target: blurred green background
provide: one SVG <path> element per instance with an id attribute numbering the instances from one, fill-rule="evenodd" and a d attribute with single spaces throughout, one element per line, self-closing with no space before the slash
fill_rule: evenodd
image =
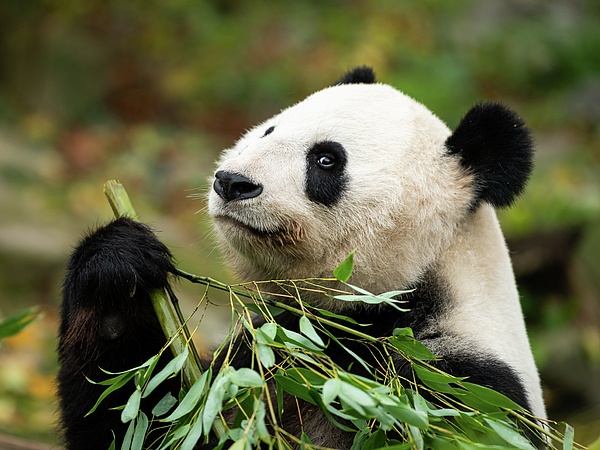
<path id="1" fill-rule="evenodd" d="M 55 403 L 54 386 L 57 310 L 65 261 L 74 243 L 87 229 L 110 219 L 112 213 L 101 191 L 106 179 L 120 179 L 127 189 L 142 220 L 161 230 L 161 238 L 171 247 L 185 270 L 231 281 L 211 238 L 203 199 L 218 151 L 232 144 L 245 129 L 338 79 L 350 67 L 365 64 L 373 66 L 380 81 L 393 85 L 426 105 L 453 128 L 473 102 L 498 99 L 517 110 L 533 128 L 537 144 L 536 171 L 525 196 L 512 209 L 501 213 L 522 295 L 534 352 L 541 372 L 550 418 L 575 425 L 577 441 L 590 443 L 600 431 L 600 2 L 596 0 L 427 0 L 423 1 L 327 0 L 301 1 L 177 0 L 1 0 L 0 5 L 0 315 L 6 315 L 34 304 L 41 305 L 46 317 L 0 347 L 0 432 L 54 444 Z M 198 339 L 205 345 L 221 339 L 217 324 L 204 320 Z M 181 284 L 180 292 L 189 307 L 199 300 L 203 290 Z M 216 318 L 226 308 L 210 308 Z"/>

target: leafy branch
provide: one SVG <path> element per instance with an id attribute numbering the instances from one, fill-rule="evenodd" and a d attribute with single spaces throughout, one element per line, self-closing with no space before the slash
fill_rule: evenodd
<path id="1" fill-rule="evenodd" d="M 130 423 L 122 449 L 141 449 L 148 430 L 154 426 L 166 427 L 161 441 L 153 444 L 158 449 L 192 449 L 200 441 L 214 434 L 219 442 L 217 450 L 229 439 L 234 441 L 232 450 L 247 450 L 264 446 L 286 450 L 296 444 L 304 448 L 316 448 L 304 433 L 299 437 L 292 435 L 280 426 L 283 411 L 283 391 L 314 405 L 337 427 L 355 434 L 352 450 L 368 450 L 385 447 L 396 450 L 433 448 L 450 449 L 498 448 L 507 446 L 527 450 L 535 448 L 516 428 L 526 427 L 534 434 L 547 436 L 549 445 L 555 441 L 567 450 L 573 449 L 573 429 L 564 423 L 564 436 L 547 423 L 542 425 L 502 394 L 445 373 L 430 364 L 436 357 L 422 344 L 414 339 L 410 328 L 395 329 L 392 336 L 378 338 L 359 331 L 360 325 L 352 318 L 312 307 L 301 300 L 302 291 L 318 291 L 339 301 L 359 301 L 371 304 L 386 304 L 402 312 L 402 290 L 376 295 L 347 283 L 353 268 L 353 253 L 335 271 L 332 280 L 271 280 L 277 286 L 289 286 L 291 294 L 271 294 L 265 297 L 264 281 L 231 285 L 178 270 L 176 275 L 206 286 L 204 301 L 210 288 L 229 292 L 232 311 L 229 339 L 214 352 L 225 360 L 218 372 L 213 374 L 213 365 L 202 372 L 191 337 L 172 291 L 152 293 L 152 301 L 168 341 L 160 353 L 139 367 L 117 374 L 97 384 L 108 386 L 90 413 L 92 413 L 107 395 L 134 380 L 135 390 L 122 410 L 121 421 Z M 140 401 L 167 379 L 182 371 L 185 386 L 177 400 L 169 393 L 154 407 L 150 418 L 140 410 Z M 365 377 L 346 371 L 329 358 L 325 351 L 332 341 L 345 350 L 371 377 Z M 122 186 L 110 181 L 105 189 L 116 215 L 137 218 Z M 364 342 L 377 357 L 378 367 L 373 367 L 337 339 L 333 329 Z M 237 351 L 235 336 L 240 337 L 253 354 L 251 367 L 235 368 L 230 364 Z M 285 328 L 273 318 L 283 310 L 298 317 L 299 332 Z M 412 379 L 399 378 L 393 359 L 403 357 L 412 369 Z M 168 345 L 175 356 L 159 373 L 153 374 L 159 358 Z M 348 293 L 321 286 L 322 281 L 346 282 Z M 259 326 L 254 325 L 250 312 L 262 315 L 266 321 Z"/>

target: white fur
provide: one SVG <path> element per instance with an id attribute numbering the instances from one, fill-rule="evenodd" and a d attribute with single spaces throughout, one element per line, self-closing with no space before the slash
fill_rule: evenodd
<path id="1" fill-rule="evenodd" d="M 523 378 L 535 416 L 545 417 L 539 379 L 528 342 L 510 261 L 493 209 L 486 204 L 474 212 L 467 212 L 473 197 L 473 179 L 461 167 L 457 158 L 444 154 L 444 143 L 451 131 L 438 118 L 422 105 L 389 86 L 378 84 L 354 84 L 332 87 L 318 92 L 248 132 L 234 147 L 224 152 L 217 169 L 243 175 L 264 188 L 260 196 L 242 201 L 224 202 L 213 190 L 209 195 L 209 209 L 219 238 L 233 267 L 243 279 L 289 279 L 313 277 L 331 277 L 333 270 L 352 250 L 356 249 L 352 283 L 376 293 L 399 289 L 418 281 L 426 269 L 435 266 L 444 278 L 451 281 L 451 293 L 458 300 L 439 321 L 440 328 L 473 343 L 473 350 L 492 355 L 509 364 Z M 347 153 L 348 190 L 334 206 L 328 207 L 311 202 L 305 195 L 306 154 L 313 144 L 326 140 L 342 143 Z M 332 310 L 340 310 L 353 305 L 310 295 L 302 299 Z M 273 240 L 250 231 L 248 227 L 273 234 Z M 272 134 L 262 137 L 269 126 L 276 126 Z"/>

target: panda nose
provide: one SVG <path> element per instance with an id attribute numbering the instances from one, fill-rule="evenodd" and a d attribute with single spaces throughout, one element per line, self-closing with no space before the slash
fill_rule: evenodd
<path id="1" fill-rule="evenodd" d="M 262 186 L 254 184 L 251 180 L 241 175 L 224 171 L 216 171 L 213 187 L 214 191 L 223 199 L 228 202 L 234 200 L 250 199 L 259 196 L 263 190 Z"/>

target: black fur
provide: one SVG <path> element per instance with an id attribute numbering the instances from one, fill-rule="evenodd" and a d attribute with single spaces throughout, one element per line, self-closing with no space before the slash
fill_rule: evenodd
<path id="1" fill-rule="evenodd" d="M 57 380 L 64 445 L 67 450 L 106 450 L 113 438 L 112 431 L 118 436 L 123 437 L 127 428 L 120 420 L 120 412 L 107 409 L 124 405 L 130 393 L 127 389 L 118 390 L 107 397 L 92 415 L 85 417 L 106 387 L 92 384 L 84 377 L 100 382 L 108 377 L 100 368 L 113 372 L 129 369 L 141 364 L 158 352 L 166 341 L 151 304 L 148 292 L 166 286 L 169 276 L 174 270 L 171 253 L 146 226 L 123 217 L 91 233 L 82 240 L 71 256 L 63 286 L 58 354 L 61 365 Z M 142 402 L 142 408 L 152 408 L 170 389 L 177 393 L 178 385 L 164 385 Z M 158 369 L 166 364 L 168 357 L 163 356 Z"/>
<path id="2" fill-rule="evenodd" d="M 452 135 L 447 139 L 446 144 L 449 155 L 456 155 L 460 157 L 461 163 L 466 170 L 475 175 L 475 188 L 476 196 L 472 205 L 473 210 L 482 202 L 486 202 L 496 207 L 509 207 L 523 190 L 533 168 L 533 141 L 528 128 L 517 114 L 501 104 L 489 102 L 477 105 L 467 112 Z"/>
<path id="3" fill-rule="evenodd" d="M 272 133 L 275 129 L 275 126 L 270 126 L 265 132 L 263 136 L 261 137 L 265 137 Z"/>
<path id="4" fill-rule="evenodd" d="M 367 66 L 361 66 L 350 70 L 340 79 L 334 84 L 335 86 L 339 85 L 348 84 L 372 84 L 376 82 L 376 78 L 373 69 Z"/>
<path id="5" fill-rule="evenodd" d="M 305 183 L 305 191 L 308 198 L 315 203 L 319 203 L 325 206 L 332 206 L 341 198 L 347 186 L 348 178 L 345 170 L 347 159 L 346 151 L 340 143 L 329 141 L 324 141 L 313 145 L 307 154 L 307 165 Z"/>

